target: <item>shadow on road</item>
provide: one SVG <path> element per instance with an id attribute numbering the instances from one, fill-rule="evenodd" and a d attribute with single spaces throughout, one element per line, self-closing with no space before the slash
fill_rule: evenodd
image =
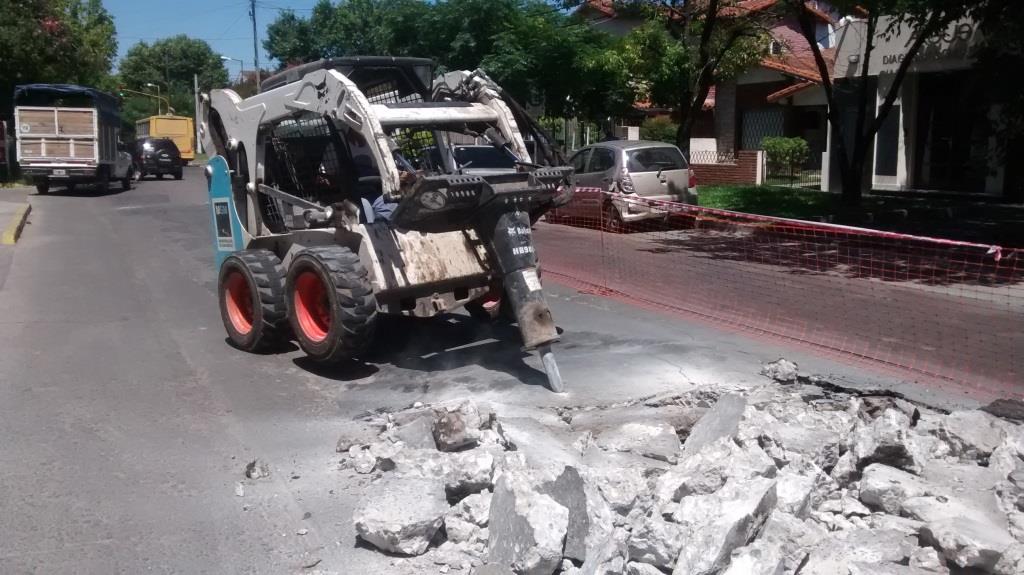
<path id="1" fill-rule="evenodd" d="M 37 196 L 79 197 L 104 197 L 119 194 L 126 191 L 121 186 L 120 182 L 111 182 L 106 192 L 102 192 L 94 186 L 90 185 L 86 186 L 78 185 L 69 188 L 64 186 L 56 187 L 51 187 L 47 193 L 41 194 L 37 192 L 32 195 Z"/>
<path id="2" fill-rule="evenodd" d="M 502 322 L 485 324 L 464 315 L 449 314 L 431 318 L 382 316 L 378 325 L 374 345 L 363 362 L 355 360 L 334 366 L 322 366 L 303 357 L 293 360 L 297 366 L 319 376 L 356 385 L 358 381 L 375 374 L 384 365 L 426 373 L 440 373 L 472 365 L 505 374 L 525 384 L 547 386 L 546 376 L 542 370 L 532 368 L 522 360 L 531 354 L 523 350 L 519 330 L 513 325 Z M 421 391 L 422 384 L 399 383 L 397 389 L 404 392 Z M 471 383 L 454 378 L 457 383 Z"/>
<path id="3" fill-rule="evenodd" d="M 1012 254 L 1000 263 L 982 249 L 940 245 L 930 245 L 907 240 L 851 236 L 846 237 L 820 233 L 810 234 L 744 230 L 737 232 L 690 230 L 647 239 L 652 246 L 640 247 L 639 251 L 660 254 L 687 252 L 702 257 L 778 266 L 793 274 L 835 275 L 852 279 L 874 279 L 889 282 L 912 282 L 932 286 L 960 284 L 986 286 L 1012 285 L 1024 281 L 1024 268 L 1017 260 L 1021 254 Z"/>

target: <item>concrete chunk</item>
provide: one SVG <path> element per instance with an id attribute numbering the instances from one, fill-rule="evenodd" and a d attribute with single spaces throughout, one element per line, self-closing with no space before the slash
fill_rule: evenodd
<path id="1" fill-rule="evenodd" d="M 375 493 L 363 501 L 353 514 L 353 521 L 357 535 L 365 541 L 384 551 L 409 555 L 420 555 L 426 551 L 431 540 L 440 528 L 448 508 L 442 481 L 434 479 L 403 478 L 377 484 Z"/>
<path id="2" fill-rule="evenodd" d="M 527 472 L 516 470 L 503 473 L 497 483 L 490 507 L 488 551 L 488 563 L 510 567 L 517 575 L 551 575 L 561 563 L 563 548 L 568 527 L 569 511 L 549 496 L 538 492 L 538 481 Z"/>
<path id="3" fill-rule="evenodd" d="M 737 548 L 747 545 L 757 535 L 776 504 L 775 481 L 766 477 L 745 481 L 731 481 L 715 495 L 697 495 L 683 498 L 674 516 L 675 520 L 681 525 L 684 544 L 672 575 L 710 575 L 718 572 L 727 565 L 732 552 Z"/>
<path id="4" fill-rule="evenodd" d="M 729 478 L 742 480 L 766 476 L 774 476 L 777 470 L 774 461 L 756 445 L 740 448 L 732 438 L 724 437 L 705 445 L 702 449 L 686 458 L 681 463 L 658 478 L 655 491 L 655 500 L 661 503 L 677 501 L 688 495 L 713 493 L 723 486 Z"/>
<path id="5" fill-rule="evenodd" d="M 963 568 L 972 567 L 992 571 L 1006 551 L 1016 543 L 1012 536 L 999 526 L 967 517 L 951 517 L 927 523 L 921 533 L 922 538 L 940 549 L 948 560 Z"/>
<path id="6" fill-rule="evenodd" d="M 760 371 L 761 375 L 768 377 L 779 383 L 787 384 L 796 382 L 798 375 L 798 365 L 791 361 L 781 358 L 775 361 L 765 364 Z"/>
<path id="7" fill-rule="evenodd" d="M 702 417 L 692 429 L 684 444 L 681 459 L 685 459 L 697 453 L 706 445 L 724 437 L 736 437 L 746 404 L 745 398 L 735 395 L 730 394 L 721 396 L 711 409 Z"/>
<path id="8" fill-rule="evenodd" d="M 684 544 L 682 527 L 674 523 L 670 523 L 656 516 L 644 516 L 637 521 L 633 528 L 628 545 L 630 559 L 653 565 L 658 567 L 670 569 L 674 567 Z"/>
<path id="9" fill-rule="evenodd" d="M 949 444 L 952 454 L 968 460 L 986 460 L 1005 438 L 1004 422 L 993 416 L 980 410 L 965 410 L 954 412 L 943 418 L 938 430 L 939 437 Z"/>
<path id="10" fill-rule="evenodd" d="M 782 575 L 785 571 L 785 564 L 783 556 L 778 546 L 758 541 L 740 548 L 733 552 L 729 565 L 722 575 Z"/>
<path id="11" fill-rule="evenodd" d="M 903 507 L 903 502 L 909 498 L 925 495 L 931 491 L 931 486 L 918 477 L 902 470 L 882 464 L 871 464 L 864 470 L 860 485 L 860 500 L 873 509 L 879 509 L 891 515 L 899 515 Z"/>
<path id="12" fill-rule="evenodd" d="M 851 441 L 850 451 L 858 469 L 872 463 L 882 463 L 914 473 L 919 473 L 922 468 L 922 456 L 914 444 L 911 431 L 911 422 L 909 417 L 899 409 L 888 408 L 876 418 L 868 423 L 861 423 L 855 428 Z"/>
<path id="13" fill-rule="evenodd" d="M 437 449 L 443 451 L 456 451 L 476 446 L 480 440 L 481 432 L 484 422 L 475 403 L 468 401 L 451 406 L 443 406 L 434 410 L 432 432 Z"/>
<path id="14" fill-rule="evenodd" d="M 653 421 L 640 421 L 624 423 L 601 432 L 595 438 L 596 445 L 607 451 L 629 452 L 654 459 L 674 463 L 682 448 L 674 427 L 665 422 L 655 420 Z"/>

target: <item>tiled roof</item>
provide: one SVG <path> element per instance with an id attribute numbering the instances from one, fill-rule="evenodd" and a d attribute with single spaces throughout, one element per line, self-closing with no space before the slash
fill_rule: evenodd
<path id="1" fill-rule="evenodd" d="M 789 52 L 779 55 L 770 55 L 761 60 L 761 66 L 791 76 L 816 83 L 821 83 L 822 79 L 812 52 L 808 49 L 797 51 Z M 821 50 L 830 74 L 834 64 L 835 48 Z"/>
<path id="2" fill-rule="evenodd" d="M 582 7 L 587 7 L 596 11 L 608 17 L 614 18 L 617 15 L 613 5 L 613 0 L 588 0 Z"/>
<path id="3" fill-rule="evenodd" d="M 773 103 L 784 98 L 788 97 L 813 86 L 817 85 L 817 83 L 809 81 L 801 81 L 773 93 L 767 96 L 766 99 L 769 103 Z"/>
<path id="4" fill-rule="evenodd" d="M 663 111 L 670 111 L 672 108 L 655 106 L 647 99 L 635 102 L 633 106 L 635 109 L 646 112 Z M 714 108 L 715 104 L 715 98 L 716 90 L 715 86 L 712 86 L 709 91 L 702 105 L 702 110 L 710 110 Z"/>

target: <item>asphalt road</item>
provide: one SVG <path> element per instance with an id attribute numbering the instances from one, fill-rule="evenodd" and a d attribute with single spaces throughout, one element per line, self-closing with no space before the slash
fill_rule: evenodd
<path id="1" fill-rule="evenodd" d="M 806 369 L 853 385 L 890 386 L 939 402 L 934 391 L 773 344 L 548 284 L 554 315 L 565 334 L 557 352 L 569 394 L 548 393 L 537 357 L 520 352 L 515 330 L 478 325 L 463 315 L 388 323 L 378 350 L 369 360 L 326 370 L 309 364 L 295 348 L 273 355 L 248 355 L 226 345 L 217 308 L 205 182 L 199 169 L 188 169 L 184 181 L 144 181 L 133 190 L 97 197 L 87 190 L 30 197 L 35 209 L 20 243 L 0 253 L 0 513 L 0 573 L 292 573 L 318 560 L 320 569 L 341 573 L 388 573 L 390 558 L 356 545 L 350 520 L 352 507 L 367 485 L 342 478 L 334 448 L 340 429 L 365 410 L 461 396 L 532 406 L 601 403 L 711 383 L 747 385 L 761 382 L 759 364 L 786 355 Z M 234 493 L 246 462 L 258 456 L 271 464 L 272 476 Z M 971 403 L 952 394 L 942 401 Z"/>

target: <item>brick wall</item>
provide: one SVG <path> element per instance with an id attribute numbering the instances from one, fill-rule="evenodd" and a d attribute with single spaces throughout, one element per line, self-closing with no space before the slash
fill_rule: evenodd
<path id="1" fill-rule="evenodd" d="M 758 152 L 754 150 L 742 150 L 736 153 L 735 163 L 697 164 L 690 165 L 696 174 L 698 185 L 735 184 L 757 184 Z"/>

